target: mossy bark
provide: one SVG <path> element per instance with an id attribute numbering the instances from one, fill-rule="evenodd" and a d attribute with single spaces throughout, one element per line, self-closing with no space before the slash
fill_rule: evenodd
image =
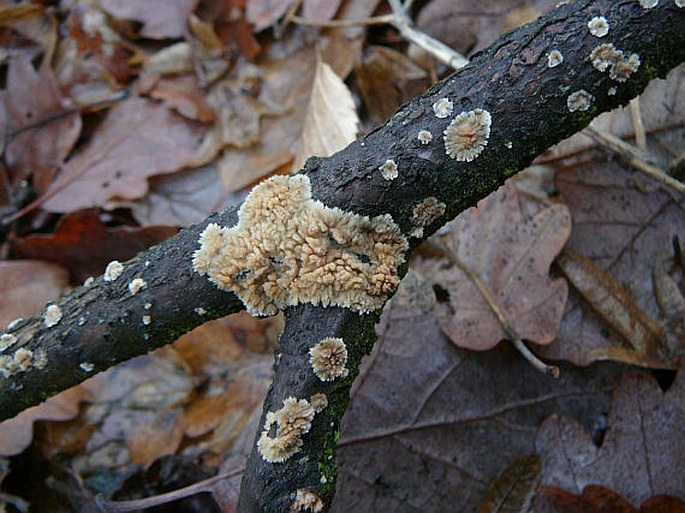
<path id="1" fill-rule="evenodd" d="M 404 106 L 389 121 L 328 159 L 310 158 L 304 170 L 311 179 L 313 196 L 327 205 L 369 216 L 389 213 L 406 234 L 410 233 L 413 208 L 431 195 L 447 205 L 446 213 L 424 230 L 424 237 L 499 187 L 506 179 L 529 164 L 542 151 L 585 127 L 595 116 L 624 104 L 641 92 L 651 79 L 660 77 L 685 59 L 685 10 L 666 0 L 654 9 L 643 9 L 637 0 L 575 0 L 530 24 L 506 35 L 472 59 L 472 63 Z M 11 330 L 20 339 L 17 347 L 47 351 L 47 366 L 42 370 L 33 368 L 0 381 L 0 419 L 7 418 L 55 393 L 89 377 L 79 363 L 93 363 L 97 371 L 170 342 L 179 335 L 210 319 L 240 310 L 242 306 L 233 294 L 221 292 L 192 270 L 192 253 L 198 248 L 197 238 L 208 221 L 231 227 L 237 221 L 235 210 L 212 217 L 126 263 L 124 274 L 111 284 L 99 279 L 89 287 L 77 289 L 58 303 L 65 314 L 57 326 L 46 328 L 40 315 L 26 320 Z M 254 449 L 246 467 L 239 507 L 240 512 L 287 512 L 296 489 L 303 488 L 318 492 L 328 509 L 334 490 L 335 465 L 333 452 L 340 422 L 361 357 L 373 345 L 375 316 L 361 316 L 348 310 L 304 305 L 290 309 L 277 360 L 275 380 L 264 406 L 264 412 L 279 410 L 285 397 L 309 398 L 316 393 L 326 393 L 330 405 L 315 417 L 301 452 L 282 464 L 265 463 Z M 454 114 L 482 107 L 492 115 L 492 128 L 486 149 L 472 162 L 457 162 L 446 155 L 441 134 L 452 118 L 439 119 L 433 114 L 432 103 L 446 96 L 454 103 Z M 350 375 L 340 382 L 321 383 L 310 370 L 306 353 L 311 345 L 328 336 L 337 336 L 348 342 Z M 597 45 L 610 42 L 626 53 L 638 53 L 642 65 L 626 82 L 620 83 L 592 67 L 587 57 Z M 582 89 L 594 96 L 588 110 L 569 112 L 567 96 Z M 602 14 L 610 23 L 609 35 L 599 39 L 588 32 L 587 21 Z M 388 182 L 377 169 L 389 158 L 398 164 L 399 177 Z M 135 277 L 142 277 L 149 286 L 132 296 L 126 285 Z M 549 69 L 546 54 L 555 48 L 565 56 L 562 64 Z M 434 139 L 426 146 L 416 136 L 423 129 L 430 131 Z M 152 324 L 142 325 L 142 315 L 151 315 Z M 422 240 L 412 238 L 412 248 Z M 200 316 L 195 309 L 207 311 Z"/>

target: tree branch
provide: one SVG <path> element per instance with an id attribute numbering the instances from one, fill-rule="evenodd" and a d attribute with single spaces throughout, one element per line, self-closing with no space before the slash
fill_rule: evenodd
<path id="1" fill-rule="evenodd" d="M 528 165 L 540 152 L 587 126 L 596 115 L 628 103 L 655 77 L 662 76 L 685 59 L 685 9 L 665 0 L 657 7 L 645 10 L 637 0 L 579 0 L 561 5 L 555 11 L 503 37 L 473 59 L 470 64 L 406 105 L 384 124 L 328 159 L 310 158 L 303 171 L 311 180 L 313 197 L 328 206 L 371 216 L 389 213 L 405 234 L 416 234 L 414 208 L 431 196 L 445 204 L 445 213 L 424 227 L 422 236 L 409 239 L 411 249 L 440 226 L 497 188 L 509 177 Z M 89 362 L 99 370 L 166 343 L 207 320 L 239 310 L 242 306 L 233 294 L 223 293 L 192 271 L 191 259 L 200 233 L 209 221 L 228 227 L 236 223 L 235 211 L 229 211 L 191 228 L 126 263 L 123 275 L 110 284 L 99 278 L 92 286 L 79 288 L 58 303 L 63 313 L 59 323 L 48 329 L 41 317 L 30 318 L 10 330 L 19 339 L 4 355 L 24 346 L 35 355 L 44 350 L 47 364 L 41 370 L 33 366 L 0 381 L 0 416 L 4 419 L 58 391 L 79 382 L 88 376 L 78 364 Z M 362 356 L 371 349 L 377 314 L 359 315 L 346 309 L 301 305 L 287 310 L 287 323 L 276 360 L 276 376 L 264 406 L 261 425 L 265 424 L 267 412 L 279 410 L 286 398 L 309 399 L 315 394 L 327 394 L 328 406 L 315 416 L 299 453 L 282 463 L 266 463 L 253 446 L 242 485 L 239 511 L 288 512 L 298 489 L 315 492 L 327 510 L 335 489 L 334 448 L 352 382 Z M 491 114 L 492 126 L 486 148 L 472 162 L 460 162 L 446 155 L 442 133 L 457 113 L 482 108 Z M 322 382 L 311 372 L 307 351 L 323 337 L 343 337 L 349 350 L 349 377 L 331 382 Z M 592 66 L 589 56 L 594 48 L 608 42 L 628 55 L 639 54 L 640 67 L 622 83 Z M 609 20 L 609 33 L 600 39 L 589 32 L 588 21 L 599 14 Z M 432 104 L 445 97 L 455 105 L 452 116 L 436 118 Z M 378 169 L 390 158 L 397 164 L 398 178 L 387 181 Z M 147 286 L 133 296 L 126 285 L 136 276 L 146 280 Z M 547 54 L 556 49 L 563 55 L 563 63 L 550 68 Z M 432 141 L 424 145 L 416 136 L 422 129 L 431 133 Z M 149 326 L 141 322 L 144 314 L 152 316 Z M 208 313 L 199 316 L 194 309 L 203 308 Z"/>

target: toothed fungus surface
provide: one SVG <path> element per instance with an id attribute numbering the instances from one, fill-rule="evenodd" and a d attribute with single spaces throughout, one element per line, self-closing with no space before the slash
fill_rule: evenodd
<path id="1" fill-rule="evenodd" d="M 559 65 L 563 62 L 563 57 L 562 53 L 558 50 L 551 50 L 547 55 L 548 67 L 551 68 L 555 67 Z"/>
<path id="2" fill-rule="evenodd" d="M 423 129 L 418 132 L 417 138 L 421 143 L 425 145 L 429 144 L 432 140 L 432 134 L 427 130 Z"/>
<path id="3" fill-rule="evenodd" d="M 234 291 L 252 315 L 271 315 L 286 307 L 303 303 L 318 305 L 347 307 L 362 313 L 380 308 L 399 282 L 398 268 L 409 245 L 389 214 L 372 218 L 328 207 L 312 199 L 309 177 L 302 175 L 289 176 L 274 176 L 255 187 L 240 208 L 238 225 L 230 228 L 210 223 L 200 236 L 200 247 L 193 256 L 193 268 L 202 275 L 207 275 L 220 289 Z"/>
<path id="4" fill-rule="evenodd" d="M 268 412 L 263 430 L 257 444 L 258 451 L 264 460 L 271 463 L 278 463 L 283 462 L 299 451 L 303 444 L 301 437 L 309 431 L 316 411 L 306 399 L 297 400 L 293 397 L 288 397 L 283 402 L 283 407 L 275 412 Z M 270 434 L 274 425 L 276 426 L 274 436 Z"/>
<path id="5" fill-rule="evenodd" d="M 567 101 L 567 106 L 570 112 L 581 111 L 585 111 L 589 109 L 594 98 L 591 94 L 586 91 L 582 89 L 575 92 L 568 96 Z"/>
<path id="6" fill-rule="evenodd" d="M 311 348 L 309 352 L 310 356 L 310 364 L 318 378 L 324 381 L 332 381 L 338 378 L 345 378 L 348 374 L 348 369 L 345 367 L 347 362 L 348 354 L 346 346 L 343 340 L 339 338 L 328 337 L 323 339 Z"/>
<path id="7" fill-rule="evenodd" d="M 309 512 L 316 513 L 323 511 L 324 503 L 316 493 L 302 489 L 298 489 L 295 495 L 293 502 L 290 507 L 289 513 Z"/>
<path id="8" fill-rule="evenodd" d="M 57 324 L 61 320 L 62 316 L 62 310 L 58 305 L 52 304 L 47 307 L 45 312 L 44 319 L 45 326 L 49 328 Z"/>
<path id="9" fill-rule="evenodd" d="M 104 281 L 111 282 L 115 281 L 122 273 L 124 268 L 122 263 L 116 260 L 112 260 L 106 267 L 103 277 Z"/>
<path id="10" fill-rule="evenodd" d="M 388 159 L 379 168 L 384 179 L 387 180 L 393 180 L 398 177 L 398 167 L 394 160 Z"/>
<path id="11" fill-rule="evenodd" d="M 588 23 L 588 27 L 591 34 L 597 37 L 603 37 L 608 34 L 609 30 L 609 26 L 608 22 L 604 16 L 598 16 L 591 19 Z"/>
<path id="12" fill-rule="evenodd" d="M 459 161 L 465 161 L 470 162 L 480 155 L 483 150 L 487 145 L 490 134 L 491 120 L 491 116 L 489 112 L 483 109 L 478 108 L 474 110 L 463 112 L 456 116 L 444 132 L 444 137 L 446 152 L 450 157 Z"/>
<path id="13" fill-rule="evenodd" d="M 433 103 L 433 110 L 437 118 L 445 118 L 451 115 L 453 111 L 453 103 L 447 98 L 443 98 Z"/>
<path id="14" fill-rule="evenodd" d="M 17 340 L 16 336 L 12 334 L 2 334 L 0 337 L 0 351 L 3 351 L 15 344 Z"/>
<path id="15" fill-rule="evenodd" d="M 423 236 L 423 228 L 430 224 L 445 213 L 446 205 L 434 197 L 429 197 L 414 207 L 411 221 L 413 230 L 411 234 L 416 237 L 419 238 Z"/>

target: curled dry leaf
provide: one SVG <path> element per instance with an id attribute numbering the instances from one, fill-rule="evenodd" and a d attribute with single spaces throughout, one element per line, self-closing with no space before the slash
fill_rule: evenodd
<path id="1" fill-rule="evenodd" d="M 445 332 L 458 346 L 484 351 L 495 346 L 500 340 L 515 337 L 539 344 L 548 344 L 555 338 L 567 294 L 567 285 L 564 279 L 551 279 L 548 274 L 551 263 L 564 245 L 570 233 L 571 221 L 568 209 L 562 205 L 556 205 L 543 209 L 530 219 L 521 215 L 516 189 L 513 184 L 509 183 L 461 216 L 452 223 L 447 244 L 453 252 L 455 265 L 434 273 L 431 280 L 448 291 L 451 310 L 441 323 Z"/>
<path id="2" fill-rule="evenodd" d="M 523 512 L 527 512 L 534 497 L 540 480 L 541 467 L 539 459 L 533 455 L 526 455 L 515 460 L 493 481 L 484 499 L 478 508 L 477 513 Z"/>
<path id="3" fill-rule="evenodd" d="M 196 7 L 198 0 L 146 0 L 142 2 L 138 0 L 109 0 L 101 3 L 103 9 L 113 16 L 124 19 L 137 21 L 143 24 L 140 32 L 142 36 L 155 39 L 179 38 L 184 35 L 188 18 L 190 14 Z"/>
<path id="4" fill-rule="evenodd" d="M 548 418 L 541 427 L 535 445 L 543 466 L 542 483 L 563 488 L 579 495 L 588 484 L 598 484 L 614 490 L 634 504 L 639 504 L 655 495 L 681 496 L 685 487 L 685 474 L 676 470 L 685 467 L 685 452 L 676 449 L 685 429 L 685 374 L 681 368 L 675 381 L 667 391 L 663 392 L 655 380 L 647 373 L 632 373 L 623 377 L 616 387 L 607 421 L 606 435 L 600 444 L 595 443 L 592 436 L 575 420 L 558 415 Z"/>
<path id="5" fill-rule="evenodd" d="M 294 170 L 300 169 L 308 157 L 313 156 L 327 157 L 347 146 L 356 138 L 359 121 L 352 96 L 348 88 L 331 67 L 319 58 L 316 65 L 316 70 L 302 130 L 302 135 L 293 165 Z"/>
<path id="6" fill-rule="evenodd" d="M 147 176 L 171 173 L 195 163 L 201 145 L 204 129 L 187 121 L 163 106 L 139 97 L 130 97 L 112 107 L 100 126 L 95 131 L 86 145 L 64 165 L 61 172 L 46 194 L 46 199 L 42 207 L 53 212 L 68 212 L 81 208 L 106 205 L 110 199 L 134 199 L 144 195 L 148 190 Z"/>

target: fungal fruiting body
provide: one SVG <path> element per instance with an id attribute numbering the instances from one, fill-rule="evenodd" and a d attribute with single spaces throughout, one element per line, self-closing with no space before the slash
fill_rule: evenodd
<path id="1" fill-rule="evenodd" d="M 445 118 L 451 115 L 453 111 L 453 103 L 447 98 L 443 98 L 433 103 L 433 110 L 437 118 Z"/>
<path id="2" fill-rule="evenodd" d="M 617 89 L 616 87 L 612 87 L 608 89 L 607 93 L 609 96 L 613 96 L 617 94 Z"/>
<path id="3" fill-rule="evenodd" d="M 108 282 L 112 282 L 116 280 L 122 273 L 124 268 L 123 269 L 123 264 L 116 260 L 112 260 L 106 267 L 103 277 L 104 280 Z"/>
<path id="4" fill-rule="evenodd" d="M 644 8 L 647 9 L 655 7 L 659 4 L 659 0 L 639 0 L 640 5 Z"/>
<path id="5" fill-rule="evenodd" d="M 141 278 L 134 278 L 128 285 L 129 292 L 133 295 L 137 294 L 139 291 L 146 287 L 146 282 Z"/>
<path id="6" fill-rule="evenodd" d="M 432 140 L 432 134 L 427 130 L 423 129 L 418 132 L 417 138 L 421 143 L 425 145 L 429 144 Z"/>
<path id="7" fill-rule="evenodd" d="M 379 168 L 384 179 L 387 180 L 393 180 L 398 177 L 398 167 L 394 160 L 388 158 Z"/>
<path id="8" fill-rule="evenodd" d="M 598 70 L 602 72 L 609 70 L 610 79 L 620 82 L 625 82 L 639 67 L 641 63 L 638 54 L 634 53 L 628 56 L 621 50 L 616 49 L 612 43 L 600 45 L 593 49 L 590 55 L 590 60 L 593 66 Z"/>
<path id="9" fill-rule="evenodd" d="M 62 316 L 62 310 L 58 305 L 52 304 L 47 307 L 44 316 L 44 320 L 45 326 L 49 328 L 57 324 L 61 320 Z"/>
<path id="10" fill-rule="evenodd" d="M 17 342 L 17 339 L 15 335 L 11 334 L 3 334 L 1 335 L 0 336 L 0 352 L 4 351 L 13 345 Z"/>
<path id="11" fill-rule="evenodd" d="M 446 152 L 450 157 L 459 161 L 465 161 L 470 162 L 480 155 L 483 150 L 487 145 L 490 134 L 491 120 L 491 116 L 489 112 L 483 109 L 478 108 L 474 110 L 462 112 L 453 119 L 450 124 L 444 132 L 444 137 Z"/>
<path id="12" fill-rule="evenodd" d="M 567 101 L 567 106 L 570 112 L 581 111 L 587 111 L 591 105 L 594 98 L 591 94 L 586 91 L 582 89 L 575 92 L 568 96 Z"/>
<path id="13" fill-rule="evenodd" d="M 341 338 L 327 337 L 320 341 L 309 350 L 310 357 L 309 361 L 312 368 L 317 377 L 323 381 L 332 381 L 338 378 L 345 378 L 348 374 L 348 370 L 346 366 L 348 355 L 346 346 L 344 342 Z"/>
<path id="14" fill-rule="evenodd" d="M 325 394 L 321 393 L 313 394 L 310 399 L 310 403 L 315 412 L 315 413 L 319 413 L 325 409 L 328 405 L 328 400 Z"/>
<path id="15" fill-rule="evenodd" d="M 92 285 L 94 282 L 95 281 L 94 277 L 90 276 L 84 281 L 83 285 L 84 287 L 88 287 Z"/>
<path id="16" fill-rule="evenodd" d="M 559 65 L 563 62 L 563 57 L 562 53 L 558 50 L 551 50 L 547 55 L 548 67 L 551 68 L 555 67 Z"/>
<path id="17" fill-rule="evenodd" d="M 293 397 L 288 397 L 283 402 L 283 407 L 276 411 L 267 413 L 264 427 L 257 444 L 258 451 L 264 460 L 271 463 L 278 463 L 283 462 L 299 451 L 303 444 L 301 437 L 310 430 L 312 421 L 316 413 L 314 409 L 306 399 L 297 400 Z M 275 434 L 270 434 L 275 423 Z"/>
<path id="18" fill-rule="evenodd" d="M 680 8 L 681 8 L 685 7 L 685 0 L 675 0 L 675 5 Z"/>
<path id="19" fill-rule="evenodd" d="M 141 321 L 142 319 L 142 324 L 148 326 L 146 325 L 150 325 L 152 323 L 152 319 L 150 315 L 143 315 Z"/>
<path id="20" fill-rule="evenodd" d="M 434 197 L 429 197 L 414 207 L 411 220 L 413 231 L 412 229 L 411 235 L 418 238 L 423 237 L 423 228 L 429 225 L 445 213 L 446 205 Z"/>
<path id="21" fill-rule="evenodd" d="M 341 306 L 363 313 L 382 307 L 388 296 L 399 284 L 398 268 L 409 245 L 389 214 L 370 218 L 330 207 L 312 199 L 309 177 L 302 175 L 289 176 L 274 176 L 255 187 L 240 208 L 238 225 L 230 228 L 209 224 L 200 236 L 200 248 L 194 253 L 193 266 L 198 273 L 206 276 L 221 289 L 234 291 L 252 315 L 273 315 L 279 309 L 303 303 L 326 306 Z"/>
<path id="22" fill-rule="evenodd" d="M 39 369 L 44 368 L 47 363 L 47 358 L 44 352 L 38 350 L 35 355 L 31 350 L 24 348 L 18 348 L 12 356 L 6 355 L 0 356 L 0 373 L 5 379 L 19 372 L 23 372 L 34 366 Z"/>
<path id="23" fill-rule="evenodd" d="M 302 489 L 297 489 L 294 499 L 289 509 L 289 513 L 294 513 L 307 512 L 318 513 L 322 511 L 324 507 L 324 504 L 320 497 L 314 492 Z"/>
<path id="24" fill-rule="evenodd" d="M 598 16 L 591 19 L 588 23 L 588 27 L 591 34 L 597 37 L 603 37 L 608 34 L 609 30 L 609 26 L 608 22 L 604 16 Z"/>
<path id="25" fill-rule="evenodd" d="M 94 364 L 93 364 L 89 362 L 82 362 L 84 363 L 80 363 L 79 366 L 82 370 L 89 373 L 93 371 L 94 369 Z"/>

